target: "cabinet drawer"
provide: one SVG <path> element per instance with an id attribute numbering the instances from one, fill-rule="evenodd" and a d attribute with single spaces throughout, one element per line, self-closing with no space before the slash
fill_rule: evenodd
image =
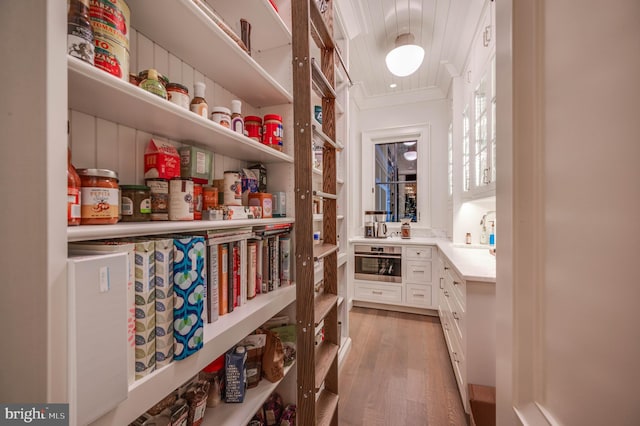
<path id="1" fill-rule="evenodd" d="M 412 261 L 408 260 L 410 261 L 406 261 L 406 276 L 404 281 L 408 283 L 412 283 L 421 284 L 431 283 L 432 279 L 432 262 L 428 261 Z"/>
<path id="2" fill-rule="evenodd" d="M 451 293 L 455 294 L 455 296 L 460 302 L 463 308 L 467 307 L 466 306 L 466 286 L 465 281 L 460 278 L 456 272 L 452 269 L 450 265 L 447 265 L 446 269 L 445 280 L 445 286 Z"/>
<path id="3" fill-rule="evenodd" d="M 433 247 L 428 247 L 416 246 L 414 247 L 410 246 L 405 248 L 405 255 L 407 259 L 432 259 L 432 253 Z"/>
<path id="4" fill-rule="evenodd" d="M 432 307 L 432 286 L 428 285 L 423 285 L 407 284 L 406 289 L 406 300 L 407 304 L 412 305 L 423 307 Z"/>
<path id="5" fill-rule="evenodd" d="M 402 301 L 402 288 L 400 285 L 386 284 L 377 284 L 355 283 L 355 297 L 357 300 L 361 300 L 382 303 L 391 303 L 400 304 Z"/>

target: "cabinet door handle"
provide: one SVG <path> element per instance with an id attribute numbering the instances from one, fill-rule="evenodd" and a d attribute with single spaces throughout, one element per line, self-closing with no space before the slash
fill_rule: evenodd
<path id="1" fill-rule="evenodd" d="M 457 313 L 458 312 L 453 311 L 455 312 L 452 312 L 452 316 L 453 316 L 455 320 L 459 320 L 460 319 Z"/>
<path id="2" fill-rule="evenodd" d="M 489 43 L 491 40 L 491 26 L 486 26 L 484 31 L 483 34 L 483 45 L 484 47 L 488 47 Z"/>
<path id="3" fill-rule="evenodd" d="M 461 283 L 459 282 L 454 280 L 453 283 L 454 285 L 458 285 Z"/>
<path id="4" fill-rule="evenodd" d="M 444 293 L 445 296 L 448 297 L 449 297 L 449 295 L 448 291 L 445 290 Z"/>
<path id="5" fill-rule="evenodd" d="M 444 287 L 443 282 L 444 284 L 444 278 L 442 277 L 440 277 L 440 289 L 444 289 Z"/>
<path id="6" fill-rule="evenodd" d="M 382 295 L 384 293 L 381 291 L 372 291 L 372 294 L 378 295 Z"/>
<path id="7" fill-rule="evenodd" d="M 425 296 L 424 294 L 416 293 L 414 293 L 413 296 L 416 297 L 420 297 L 424 298 Z"/>
<path id="8" fill-rule="evenodd" d="M 416 273 L 422 273 L 426 272 L 424 270 L 420 270 L 414 269 L 413 272 Z"/>

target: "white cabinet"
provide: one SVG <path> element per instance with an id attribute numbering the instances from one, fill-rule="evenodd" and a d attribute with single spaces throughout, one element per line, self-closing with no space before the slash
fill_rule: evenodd
<path id="1" fill-rule="evenodd" d="M 437 293 L 434 288 L 434 276 L 433 259 L 437 252 L 437 248 L 429 246 L 405 246 L 403 260 L 403 283 L 405 287 L 405 302 L 407 306 L 419 307 L 433 309 L 437 309 Z"/>
<path id="2" fill-rule="evenodd" d="M 460 162 L 462 169 L 462 181 L 461 188 L 463 199 L 481 198 L 495 195 L 496 165 L 496 139 L 495 114 L 496 110 L 495 73 L 495 42 L 494 5 L 493 1 L 487 1 L 483 13 L 464 74 L 464 102 L 461 135 L 462 135 L 462 157 Z"/>
<path id="3" fill-rule="evenodd" d="M 427 313 L 426 309 L 433 310 L 439 308 L 437 303 L 438 297 L 437 288 L 434 284 L 437 271 L 433 265 L 438 252 L 437 246 L 426 246 L 402 245 L 402 281 L 397 283 L 391 282 L 382 282 L 359 280 L 354 280 L 354 304 L 359 305 L 370 303 L 384 305 L 389 309 L 406 310 L 413 312 Z"/>
<path id="4" fill-rule="evenodd" d="M 439 282 L 438 287 L 439 292 L 438 310 L 453 369 L 466 413 L 470 413 L 468 394 L 468 384 L 477 384 L 495 387 L 495 283 L 471 281 L 464 280 L 446 256 L 441 252 L 438 261 Z"/>

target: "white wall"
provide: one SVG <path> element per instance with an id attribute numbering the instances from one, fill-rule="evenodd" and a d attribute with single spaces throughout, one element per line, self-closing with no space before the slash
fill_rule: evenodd
<path id="1" fill-rule="evenodd" d="M 432 229 L 443 230 L 447 229 L 448 222 L 447 211 L 447 136 L 450 117 L 449 100 L 444 99 L 393 106 L 388 106 L 383 108 L 359 109 L 356 102 L 351 103 L 351 136 L 350 145 L 351 159 L 350 170 L 352 182 L 351 191 L 352 196 L 350 201 L 353 205 L 353 215 L 350 220 L 353 233 L 349 235 L 357 235 L 362 232 L 359 227 L 362 220 L 361 193 L 362 184 L 361 163 L 362 158 L 361 145 L 362 133 L 374 130 L 427 123 L 430 127 L 430 157 L 429 178 L 431 194 L 430 211 Z"/>
<path id="2" fill-rule="evenodd" d="M 614 3 L 540 0 L 525 2 L 513 1 L 498 2 L 498 116 L 505 118 L 498 121 L 498 213 L 501 221 L 497 273 L 497 369 L 498 425 L 512 425 L 514 408 L 524 424 L 591 425 L 637 425 L 640 414 L 638 394 L 640 349 L 638 263 L 640 192 L 640 149 L 637 120 L 640 91 L 637 74 L 640 63 L 640 1 L 620 0 Z"/>

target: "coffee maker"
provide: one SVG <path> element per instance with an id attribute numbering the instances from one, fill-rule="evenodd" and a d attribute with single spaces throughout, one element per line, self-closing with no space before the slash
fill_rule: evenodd
<path id="1" fill-rule="evenodd" d="M 384 211 L 378 211 L 373 210 L 369 211 L 364 211 L 364 236 L 367 238 L 387 238 L 387 232 L 386 217 L 388 212 Z"/>

